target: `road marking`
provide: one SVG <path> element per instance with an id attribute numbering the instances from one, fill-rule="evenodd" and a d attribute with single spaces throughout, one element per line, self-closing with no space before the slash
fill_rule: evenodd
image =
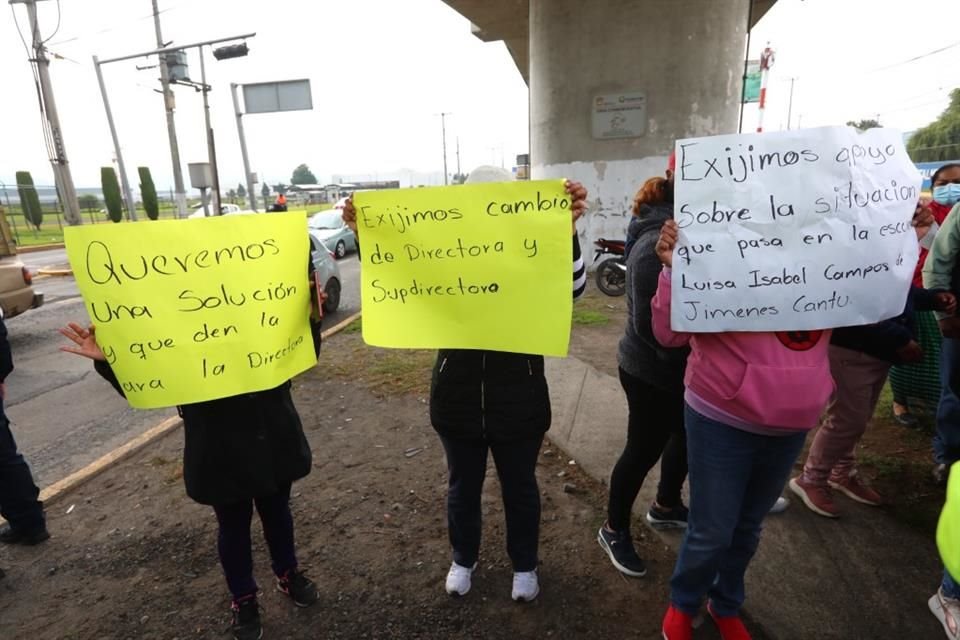
<path id="1" fill-rule="evenodd" d="M 184 424 L 180 417 L 171 417 L 105 455 L 81 469 L 42 490 L 40 494 L 40 500 L 46 503 L 54 501 L 93 478 L 112 466 L 146 447 Z M 362 316 L 359 311 L 332 327 L 321 333 L 322 339 L 326 339 L 341 331 Z"/>

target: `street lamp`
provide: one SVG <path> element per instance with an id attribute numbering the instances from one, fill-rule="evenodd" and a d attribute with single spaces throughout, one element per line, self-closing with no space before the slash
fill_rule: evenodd
<path id="1" fill-rule="evenodd" d="M 201 78 L 200 89 L 203 93 L 203 98 L 209 162 L 212 176 L 215 210 L 218 215 L 221 211 L 220 190 L 219 177 L 216 160 L 215 144 L 209 109 L 208 94 L 211 88 L 206 82 L 204 55 L 204 47 L 222 43 L 253 38 L 257 33 L 250 33 L 237 36 L 179 46 L 158 49 L 142 53 L 128 55 L 101 61 L 94 55 L 94 63 L 99 75 L 100 66 L 105 64 L 155 55 L 162 56 L 181 54 L 187 50 L 195 48 L 199 51 L 201 66 Z M 221 60 L 246 56 L 250 51 L 245 41 L 240 43 L 216 48 L 213 52 L 216 59 Z M 112 116 L 101 76 L 101 90 L 108 118 L 112 125 Z M 171 79 L 171 84 L 197 85 L 186 78 Z M 119 157 L 119 142 L 113 129 L 114 144 Z M 125 171 L 121 165 L 121 178 L 124 179 Z"/>

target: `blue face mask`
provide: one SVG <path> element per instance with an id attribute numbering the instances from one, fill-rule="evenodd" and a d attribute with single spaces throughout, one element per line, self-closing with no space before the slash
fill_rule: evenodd
<path id="1" fill-rule="evenodd" d="M 939 186 L 933 188 L 933 200 L 940 204 L 948 206 L 953 206 L 960 201 L 960 184 L 953 183 L 945 185 Z"/>

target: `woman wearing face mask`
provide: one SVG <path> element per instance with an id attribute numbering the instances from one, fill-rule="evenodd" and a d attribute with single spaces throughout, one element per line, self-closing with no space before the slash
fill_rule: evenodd
<path id="1" fill-rule="evenodd" d="M 894 398 L 893 411 L 895 419 L 905 426 L 916 426 L 916 418 L 911 412 L 910 400 L 921 400 L 929 412 L 934 411 L 940 402 L 939 364 L 940 334 L 933 312 L 925 311 L 914 314 L 919 343 L 924 353 L 924 359 L 917 364 L 896 366 L 891 369 L 890 380 Z M 936 170 L 931 179 L 934 200 L 928 205 L 937 224 L 942 226 L 950 210 L 960 199 L 960 164 L 946 164 Z M 914 279 L 914 286 L 922 287 L 922 271 L 928 255 L 927 248 L 922 248 Z"/>
<path id="2" fill-rule="evenodd" d="M 960 459 L 960 398 L 957 394 L 960 356 L 960 318 L 939 315 L 939 329 L 944 339 L 937 346 L 941 388 L 936 417 L 936 431 L 933 440 L 935 466 L 933 472 L 935 480 L 941 484 L 945 484 L 951 463 Z M 942 285 L 952 291 L 958 288 L 956 269 L 957 255 L 960 250 L 960 220 L 958 214 L 960 199 L 960 163 L 941 166 L 932 177 L 932 185 L 934 201 L 930 206 L 941 227 L 927 257 L 924 251 L 921 256 L 924 286 L 931 288 Z"/>

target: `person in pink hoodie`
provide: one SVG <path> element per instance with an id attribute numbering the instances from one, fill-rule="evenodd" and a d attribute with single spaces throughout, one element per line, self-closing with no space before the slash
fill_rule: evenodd
<path id="1" fill-rule="evenodd" d="M 688 333 L 673 332 L 670 321 L 672 252 L 677 241 L 677 224 L 669 220 L 663 228 L 655 250 L 664 266 L 652 304 L 652 333 L 664 348 L 691 347 L 685 375 L 685 419 L 689 472 L 690 510 L 688 524 L 671 581 L 671 603 L 663 622 L 662 633 L 666 640 L 691 640 L 693 620 L 706 597 L 707 607 L 724 640 L 748 640 L 751 636 L 738 615 L 745 598 L 744 575 L 759 542 L 763 518 L 776 502 L 804 445 L 806 435 L 816 425 L 834 390 L 827 354 L 831 331 Z"/>

